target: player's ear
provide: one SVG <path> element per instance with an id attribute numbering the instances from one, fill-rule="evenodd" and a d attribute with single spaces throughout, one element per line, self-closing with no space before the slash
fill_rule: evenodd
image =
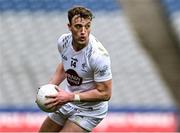
<path id="1" fill-rule="evenodd" d="M 71 24 L 69 23 L 67 24 L 69 31 L 71 31 Z"/>

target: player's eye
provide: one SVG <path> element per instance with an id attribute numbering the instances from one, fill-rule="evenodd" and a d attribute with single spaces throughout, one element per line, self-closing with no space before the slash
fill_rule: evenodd
<path id="1" fill-rule="evenodd" d="M 75 26 L 76 29 L 80 29 L 82 26 L 78 24 L 76 25 Z"/>
<path id="2" fill-rule="evenodd" d="M 85 28 L 88 29 L 90 28 L 90 25 L 86 25 Z"/>

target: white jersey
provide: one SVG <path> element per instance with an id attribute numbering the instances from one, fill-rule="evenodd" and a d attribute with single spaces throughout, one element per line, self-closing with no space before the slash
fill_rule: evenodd
<path id="1" fill-rule="evenodd" d="M 95 82 L 101 82 L 106 81 L 112 79 L 111 69 L 110 62 L 110 58 L 108 53 L 106 50 L 98 40 L 97 40 L 91 33 L 89 37 L 89 41 L 88 45 L 81 50 L 76 52 L 73 48 L 72 43 L 72 35 L 73 34 L 69 33 L 67 34 L 63 34 L 58 40 L 58 49 L 62 58 L 62 62 L 64 67 L 65 73 L 66 71 L 67 86 L 64 90 L 71 92 L 82 92 L 90 90 L 95 88 Z M 82 102 L 78 103 L 72 103 L 70 104 L 74 104 L 79 107 L 91 107 L 93 106 L 99 108 L 107 108 L 107 102 Z"/>

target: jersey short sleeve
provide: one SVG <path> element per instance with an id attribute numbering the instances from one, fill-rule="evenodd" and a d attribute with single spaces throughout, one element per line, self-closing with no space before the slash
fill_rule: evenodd
<path id="1" fill-rule="evenodd" d="M 96 57 L 94 69 L 94 79 L 96 82 L 100 82 L 105 81 L 112 79 L 111 67 L 110 58 L 109 56 L 105 55 L 104 56 L 100 56 Z"/>
<path id="2" fill-rule="evenodd" d="M 91 39 L 90 42 L 92 47 L 91 54 L 92 55 L 91 58 L 91 64 L 90 62 L 92 69 L 93 67 L 94 77 L 94 81 L 97 82 L 101 82 L 106 81 L 112 79 L 111 64 L 111 62 L 110 57 L 108 52 L 101 43 L 101 42 L 98 41 L 95 37 L 91 35 L 90 38 Z"/>

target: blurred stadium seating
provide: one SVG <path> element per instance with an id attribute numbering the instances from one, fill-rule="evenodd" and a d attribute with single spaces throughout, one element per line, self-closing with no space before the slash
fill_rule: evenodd
<path id="1" fill-rule="evenodd" d="M 20 106 L 34 106 L 34 97 L 36 92 L 36 88 L 40 85 L 47 83 L 55 68 L 58 63 L 60 57 L 59 57 L 56 44 L 57 39 L 63 32 L 68 32 L 66 26 L 67 20 L 65 11 L 73 5 L 77 5 L 76 1 L 65 1 L 60 0 L 48 1 L 38 0 L 40 1 L 26 0 L 27 1 L 19 0 L 10 0 L 12 1 L 1 0 L 0 3 L 0 31 L 1 39 L 0 37 L 1 59 L 1 98 L 0 103 L 1 107 L 9 105 Z M 123 106 L 139 106 L 156 107 L 173 106 L 174 104 L 171 96 L 165 83 L 161 79 L 152 60 L 141 46 L 135 36 L 135 35 L 121 9 L 116 1 L 106 0 L 99 2 L 91 0 L 83 1 L 77 4 L 85 5 L 94 11 L 95 15 L 95 19 L 93 23 L 93 34 L 95 34 L 108 50 L 111 56 L 112 60 L 113 82 L 114 80 L 113 91 L 113 96 L 110 104 L 120 107 Z"/>
<path id="2" fill-rule="evenodd" d="M 92 0 L 16 0 L 0 0 L 0 80 L 0 109 L 6 109 L 25 108 L 38 109 L 34 102 L 37 89 L 40 85 L 46 84 L 53 73 L 60 59 L 57 48 L 57 38 L 65 32 L 68 32 L 66 25 L 67 21 L 66 14 L 67 9 L 75 5 L 83 5 L 91 9 L 95 13 L 95 18 L 93 21 L 92 33 L 99 39 L 108 50 L 111 56 L 112 62 L 113 84 L 113 95 L 110 104 L 111 110 L 115 109 L 128 111 L 132 109 L 137 110 L 149 109 L 166 110 L 175 108 L 175 104 L 166 84 L 161 78 L 153 61 L 151 58 L 141 46 L 135 34 L 121 8 L 118 1 L 114 0 L 102 0 L 100 1 Z"/>

